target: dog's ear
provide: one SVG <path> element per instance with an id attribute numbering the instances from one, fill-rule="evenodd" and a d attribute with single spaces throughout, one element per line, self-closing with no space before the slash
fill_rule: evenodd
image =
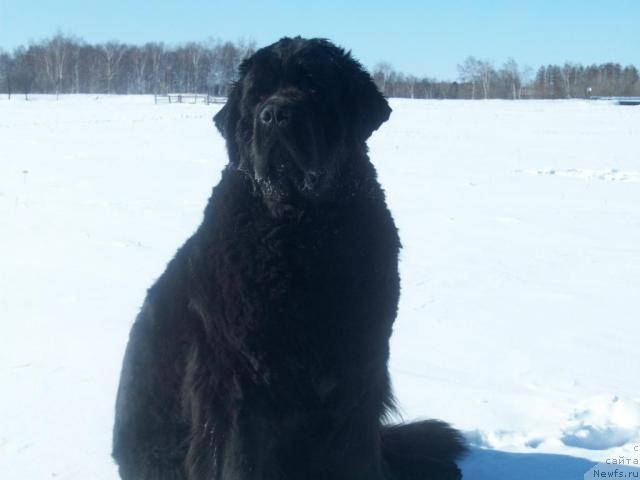
<path id="1" fill-rule="evenodd" d="M 349 75 L 350 93 L 354 109 L 356 124 L 356 133 L 360 141 L 366 141 L 371 135 L 376 130 L 386 121 L 388 120 L 392 111 L 386 99 L 378 89 L 370 75 L 359 63 L 354 60 L 349 58 L 353 66 Z"/>
<path id="2" fill-rule="evenodd" d="M 239 79 L 231 85 L 227 100 L 223 107 L 213 118 L 214 123 L 221 134 L 228 142 L 233 140 L 235 129 L 240 116 L 240 103 L 242 95 L 242 80 L 249 70 L 252 62 L 251 56 L 241 62 L 238 68 Z"/>
<path id="3" fill-rule="evenodd" d="M 226 140 L 227 126 L 229 111 L 229 105 L 228 100 L 224 105 L 221 110 L 219 110 L 213 118 L 214 123 L 216 127 L 221 134 Z"/>
<path id="4" fill-rule="evenodd" d="M 241 95 L 239 83 L 235 82 L 231 88 L 226 103 L 222 108 L 213 118 L 216 127 L 225 139 L 230 163 L 237 166 L 240 162 L 239 149 L 236 132 L 240 117 L 240 101 Z"/>
<path id="5" fill-rule="evenodd" d="M 227 140 L 232 140 L 232 134 L 231 134 L 238 119 L 238 111 L 239 107 L 237 103 L 239 95 L 238 92 L 239 85 L 236 82 L 231 88 L 226 103 L 222 108 L 213 118 L 216 127 L 223 137 Z"/>

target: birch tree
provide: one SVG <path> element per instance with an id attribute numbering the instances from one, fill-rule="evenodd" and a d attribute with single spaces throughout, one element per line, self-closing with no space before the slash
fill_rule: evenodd
<path id="1" fill-rule="evenodd" d="M 200 74 L 200 68 L 205 52 L 204 48 L 200 43 L 191 42 L 185 46 L 185 51 L 191 70 L 191 89 L 193 93 L 198 93 Z"/>
<path id="2" fill-rule="evenodd" d="M 387 62 L 378 62 L 374 68 L 373 73 L 373 79 L 376 84 L 381 92 L 386 95 L 390 93 L 388 90 L 387 83 L 392 75 L 393 69 L 391 65 Z"/>
<path id="3" fill-rule="evenodd" d="M 480 74 L 481 81 L 483 89 L 484 99 L 488 99 L 490 94 L 492 79 L 495 74 L 492 63 L 487 60 L 480 62 L 479 66 Z"/>
<path id="4" fill-rule="evenodd" d="M 102 45 L 102 50 L 105 62 L 105 76 L 107 84 L 106 87 L 107 93 L 112 93 L 112 84 L 114 77 L 118 74 L 122 60 L 126 51 L 126 45 L 113 41 Z"/>
<path id="5" fill-rule="evenodd" d="M 52 78 L 55 88 L 56 100 L 58 99 L 64 77 L 66 64 L 68 60 L 69 48 L 69 42 L 62 35 L 58 33 L 50 40 L 45 51 L 45 58 L 48 66 L 47 69 L 51 71 L 50 77 Z"/>
<path id="6" fill-rule="evenodd" d="M 134 85 L 128 87 L 133 87 L 133 92 L 140 94 L 145 93 L 146 89 L 145 86 L 146 74 L 148 66 L 148 58 L 146 49 L 136 47 L 132 47 L 130 50 L 131 61 L 134 78 Z"/>
<path id="7" fill-rule="evenodd" d="M 503 74 L 510 88 L 511 99 L 516 99 L 520 98 L 521 84 L 521 78 L 519 68 L 517 63 L 513 57 L 508 58 L 503 67 Z"/>
<path id="8" fill-rule="evenodd" d="M 471 84 L 471 99 L 475 99 L 476 95 L 477 85 L 481 78 L 482 67 L 481 62 L 472 56 L 468 56 L 463 63 L 458 65 L 459 78 L 463 82 Z"/>

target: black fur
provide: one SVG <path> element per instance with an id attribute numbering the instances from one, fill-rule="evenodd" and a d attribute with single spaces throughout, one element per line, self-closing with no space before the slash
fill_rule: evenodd
<path id="1" fill-rule="evenodd" d="M 366 151 L 365 139 L 387 119 L 391 111 L 366 72 L 347 53 L 324 40 L 299 38 L 282 40 L 259 51 L 241 65 L 241 77 L 214 121 L 227 141 L 229 162 L 205 209 L 203 224 L 179 251 L 150 291 L 132 329 L 124 360 L 116 407 L 113 452 L 123 480 L 171 479 L 210 480 L 365 480 L 460 479 L 454 460 L 465 450 L 457 433 L 438 421 L 383 428 L 381 421 L 393 404 L 387 367 L 389 343 L 399 295 L 398 254 L 401 243 Z M 281 122 L 273 124 L 272 110 Z"/>

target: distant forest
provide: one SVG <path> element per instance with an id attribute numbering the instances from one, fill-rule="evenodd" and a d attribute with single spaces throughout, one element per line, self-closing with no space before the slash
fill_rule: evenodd
<path id="1" fill-rule="evenodd" d="M 0 93 L 11 94 L 50 93 L 54 94 L 83 93 L 145 94 L 180 93 L 207 93 L 217 96 L 226 96 L 229 84 L 235 79 L 238 63 L 256 50 L 254 41 L 233 42 L 214 40 L 186 43 L 176 46 L 167 46 L 161 43 L 133 45 L 113 41 L 99 44 L 89 44 L 79 38 L 58 33 L 51 38 L 17 48 L 11 53 L 0 51 Z M 440 99 L 550 99 L 583 98 L 591 96 L 640 96 L 640 76 L 635 66 L 612 63 L 585 66 L 568 62 L 563 65 L 544 65 L 535 71 L 529 67 L 521 67 L 512 57 L 498 68 L 490 61 L 480 60 L 470 56 L 458 65 L 459 78 L 454 81 L 443 81 L 427 77 L 421 78 L 396 71 L 389 63 L 383 62 L 374 67 L 372 74 L 381 91 L 389 97 Z"/>

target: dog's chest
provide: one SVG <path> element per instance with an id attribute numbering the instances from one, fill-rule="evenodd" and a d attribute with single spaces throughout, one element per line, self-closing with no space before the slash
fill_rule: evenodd
<path id="1" fill-rule="evenodd" d="M 246 280 L 253 285 L 260 299 L 269 299 L 275 309 L 282 303 L 286 303 L 286 310 L 290 311 L 294 305 L 311 315 L 318 299 L 325 301 L 336 296 L 340 288 L 344 288 L 353 275 L 348 265 L 364 254 L 363 250 L 358 251 L 354 244 L 358 241 L 351 236 L 343 223 L 310 223 L 275 225 L 255 230 L 255 237 L 240 247 L 254 259 L 248 267 Z"/>
<path id="2" fill-rule="evenodd" d="M 270 222 L 240 225 L 234 231 L 235 238 L 226 242 L 227 250 L 223 254 L 225 277 L 221 279 L 227 310 L 238 314 L 237 321 L 250 330 L 268 336 L 276 335 L 280 336 L 297 335 L 299 341 L 308 335 L 320 336 L 322 328 L 332 332 L 332 323 L 338 322 L 355 304 L 346 296 L 358 290 L 358 284 L 364 282 L 369 270 L 366 266 L 369 253 L 366 243 L 358 234 L 353 225 L 341 219 L 330 219 L 333 221 Z"/>

